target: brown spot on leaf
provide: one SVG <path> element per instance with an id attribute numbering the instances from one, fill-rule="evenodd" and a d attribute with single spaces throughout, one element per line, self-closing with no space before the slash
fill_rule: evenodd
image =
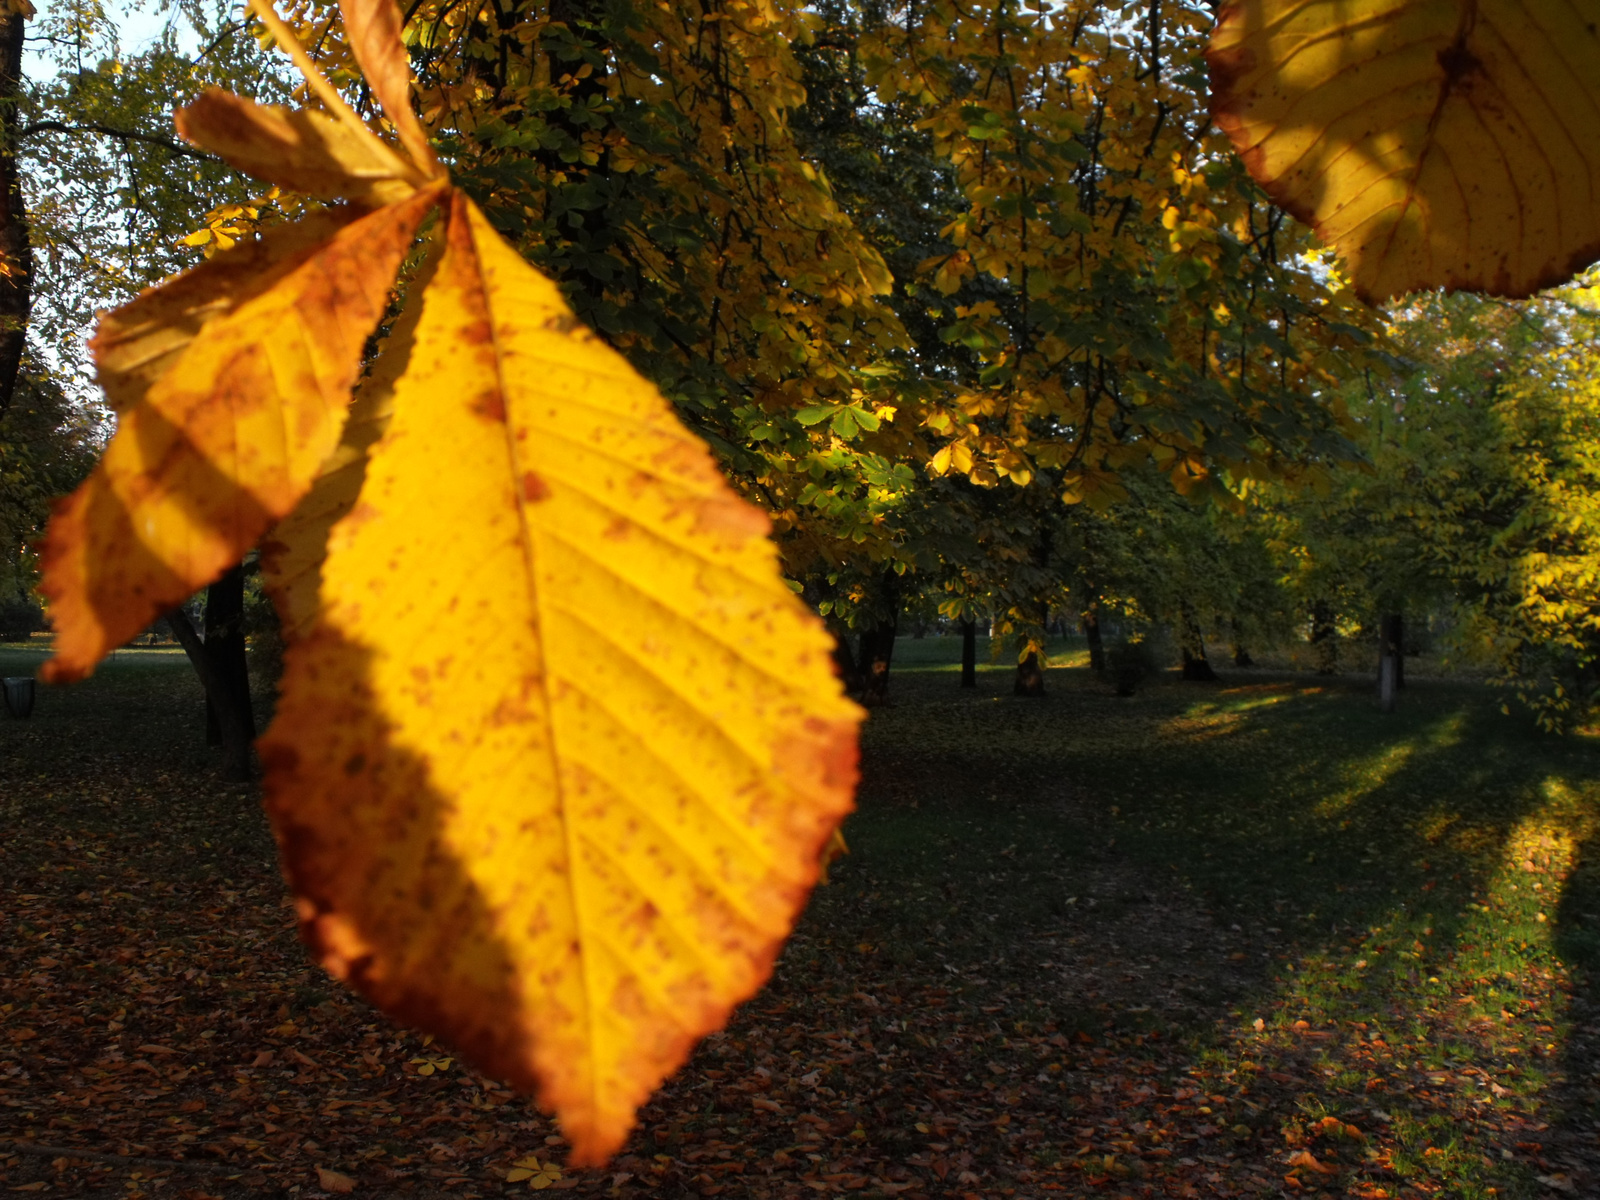
<path id="1" fill-rule="evenodd" d="M 548 499 L 551 494 L 550 488 L 538 474 L 530 471 L 525 473 L 522 480 L 522 490 L 525 501 L 529 503 L 537 503 Z"/>
<path id="2" fill-rule="evenodd" d="M 481 395 L 470 404 L 469 408 L 472 413 L 486 420 L 502 425 L 507 418 L 503 398 L 497 390 Z"/>
<path id="3" fill-rule="evenodd" d="M 1449 46 L 1438 52 L 1437 59 L 1447 78 L 1447 86 L 1452 87 L 1471 73 L 1482 70 L 1482 63 L 1465 44 L 1464 34 Z"/>

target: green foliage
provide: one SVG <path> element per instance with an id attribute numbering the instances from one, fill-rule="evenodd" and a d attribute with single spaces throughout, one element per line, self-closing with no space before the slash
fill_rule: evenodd
<path id="1" fill-rule="evenodd" d="M 283 102 L 291 92 L 278 60 L 256 44 L 231 4 L 192 2 L 174 6 L 158 38 L 137 53 L 126 53 L 113 12 L 99 0 L 69 0 L 48 6 L 32 28 L 55 74 L 28 80 L 21 124 L 20 158 L 37 272 L 29 338 L 39 366 L 49 366 L 75 395 L 90 372 L 80 343 L 93 312 L 116 304 L 198 260 L 197 252 L 181 244 L 184 237 L 204 224 L 208 209 L 249 199 L 253 187 L 228 166 L 183 144 L 172 129 L 172 111 L 215 84 L 268 102 Z M 183 48 L 192 42 L 202 48 L 198 55 Z"/>
<path id="2" fill-rule="evenodd" d="M 1260 509 L 1290 587 L 1305 608 L 1323 602 L 1337 622 L 1370 625 L 1384 612 L 1454 611 L 1457 651 L 1488 659 L 1548 729 L 1567 729 L 1589 720 L 1600 679 L 1600 439 L 1600 359 L 1595 287 L 1573 286 L 1521 304 L 1439 294 L 1420 297 L 1393 315 L 1396 356 L 1385 371 L 1369 373 L 1348 385 L 1348 403 L 1371 465 L 1339 474 L 1322 490 L 1264 492 Z"/>
<path id="3" fill-rule="evenodd" d="M 87 475 L 97 450 L 92 427 L 52 379 L 26 363 L 11 406 L 0 417 L 0 624 L 6 632 L 29 632 L 38 626 L 38 605 L 30 593 L 37 579 L 37 556 L 33 544 L 42 535 L 52 499 L 72 489 Z"/>

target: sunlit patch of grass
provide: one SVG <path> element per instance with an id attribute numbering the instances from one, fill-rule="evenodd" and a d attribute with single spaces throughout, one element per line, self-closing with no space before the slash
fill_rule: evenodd
<path id="1" fill-rule="evenodd" d="M 1087 648 L 1077 649 L 1068 648 L 1051 652 L 1048 658 L 1047 665 L 1054 668 L 1073 669 L 1084 669 L 1090 666 L 1090 655 Z"/>
<path id="2" fill-rule="evenodd" d="M 1462 740 L 1466 723 L 1465 713 L 1457 712 L 1448 715 L 1434 724 L 1428 738 L 1433 748 L 1439 750 L 1446 750 L 1458 746 Z"/>
<path id="3" fill-rule="evenodd" d="M 1360 800 L 1385 784 L 1409 763 L 1416 750 L 1413 740 L 1395 743 L 1350 765 L 1345 771 L 1346 786 L 1329 794 L 1314 805 L 1312 811 L 1318 818 L 1331 819 L 1340 816 Z"/>

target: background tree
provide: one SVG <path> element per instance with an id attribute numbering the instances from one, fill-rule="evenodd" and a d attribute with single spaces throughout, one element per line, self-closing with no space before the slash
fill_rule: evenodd
<path id="1" fill-rule="evenodd" d="M 42 613 L 32 590 L 38 581 L 37 542 L 44 530 L 52 499 L 76 487 L 88 472 L 99 448 L 96 429 L 51 376 L 24 363 L 9 407 L 0 413 L 0 632 L 21 635 L 42 627 Z"/>
<path id="2" fill-rule="evenodd" d="M 51 6 L 33 25 L 52 75 L 27 81 L 16 142 L 35 262 L 29 336 L 39 368 L 52 370 L 73 397 L 90 403 L 85 336 L 95 311 L 122 303 L 137 293 L 199 260 L 199 245 L 215 236 L 185 240 L 214 224 L 225 244 L 248 230 L 207 213 L 243 203 L 263 191 L 226 164 L 183 142 L 172 130 L 172 112 L 211 85 L 240 90 L 265 102 L 283 101 L 290 93 L 279 63 L 258 45 L 231 3 L 175 5 L 155 40 L 137 53 L 126 53 L 116 18 L 97 0 L 69 0 Z M 245 217 L 242 207 L 218 216 Z"/>

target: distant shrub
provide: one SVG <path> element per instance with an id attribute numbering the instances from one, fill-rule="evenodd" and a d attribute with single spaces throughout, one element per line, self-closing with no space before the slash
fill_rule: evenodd
<path id="1" fill-rule="evenodd" d="M 35 632 L 45 629 L 46 624 L 42 608 L 36 601 L 27 597 L 14 597 L 0 600 L 0 641 L 25 641 Z"/>

